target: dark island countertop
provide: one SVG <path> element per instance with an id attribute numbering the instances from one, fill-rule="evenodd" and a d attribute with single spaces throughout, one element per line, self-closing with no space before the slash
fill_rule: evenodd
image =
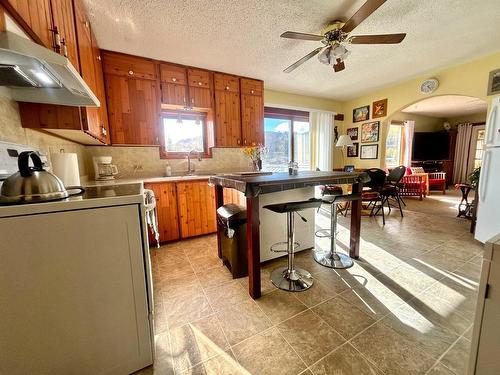
<path id="1" fill-rule="evenodd" d="M 360 173 L 356 172 L 318 171 L 299 171 L 298 175 L 290 175 L 286 172 L 278 172 L 270 174 L 256 175 L 230 175 L 212 176 L 208 179 L 210 184 L 221 186 L 225 188 L 233 188 L 243 193 L 248 197 L 254 197 L 263 194 L 326 184 L 352 184 L 356 182 Z"/>

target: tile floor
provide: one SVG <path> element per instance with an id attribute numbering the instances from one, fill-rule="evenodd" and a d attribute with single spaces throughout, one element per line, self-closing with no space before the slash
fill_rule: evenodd
<path id="1" fill-rule="evenodd" d="M 423 202 L 409 198 L 403 220 L 395 210 L 390 214 L 384 228 L 381 218 L 362 218 L 361 259 L 349 270 L 324 269 L 313 261 L 311 251 L 299 253 L 296 262 L 315 276 L 315 284 L 310 290 L 300 293 L 288 293 L 275 289 L 269 281 L 270 271 L 284 260 L 277 260 L 265 265 L 262 271 L 263 296 L 254 302 L 247 294 L 247 278 L 233 280 L 216 256 L 216 237 L 212 235 L 175 243 L 151 250 L 152 256 L 156 311 L 156 364 L 143 370 L 139 374 L 422 374 L 466 374 L 482 248 L 468 232 L 470 221 L 455 218 L 458 195 L 452 191 L 446 195 L 433 195 Z M 347 250 L 348 220 L 341 218 L 340 246 Z M 317 217 L 317 226 L 325 228 L 329 225 L 329 212 L 321 211 Z M 327 248 L 327 242 L 318 242 L 316 247 Z"/>

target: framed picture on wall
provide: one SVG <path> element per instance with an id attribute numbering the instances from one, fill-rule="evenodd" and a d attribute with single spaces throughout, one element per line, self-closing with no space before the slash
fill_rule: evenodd
<path id="1" fill-rule="evenodd" d="M 364 106 L 353 109 L 353 122 L 356 122 L 365 121 L 369 119 L 370 107 L 371 106 L 367 105 L 365 106 Z"/>
<path id="2" fill-rule="evenodd" d="M 490 95 L 499 94 L 500 92 L 500 69 L 496 69 L 498 70 L 491 71 L 489 77 L 488 90 L 487 94 Z"/>
<path id="3" fill-rule="evenodd" d="M 377 159 L 378 157 L 378 144 L 375 144 L 371 145 L 362 145 L 361 148 L 361 152 L 360 159 Z"/>
<path id="4" fill-rule="evenodd" d="M 372 111 L 372 119 L 377 118 L 383 117 L 387 116 L 387 105 L 388 99 L 384 99 L 377 101 L 373 102 Z"/>
<path id="5" fill-rule="evenodd" d="M 370 122 L 362 124 L 361 131 L 361 142 L 363 143 L 374 142 L 378 142 L 379 140 L 379 132 L 380 122 L 378 121 L 373 121 L 375 122 Z"/>
<path id="6" fill-rule="evenodd" d="M 358 140 L 358 127 L 354 127 L 356 128 L 348 128 L 347 131 L 347 135 L 349 135 L 352 141 Z"/>
<path id="7" fill-rule="evenodd" d="M 360 143 L 357 142 L 353 143 L 353 146 L 348 146 L 347 149 L 347 157 L 358 157 L 359 153 L 359 144 Z"/>

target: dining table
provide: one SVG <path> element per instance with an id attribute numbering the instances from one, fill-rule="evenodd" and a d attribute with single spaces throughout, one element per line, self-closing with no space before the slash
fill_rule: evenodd
<path id="1" fill-rule="evenodd" d="M 358 178 L 361 173 L 357 172 L 325 171 L 299 171 L 296 175 L 285 172 L 215 175 L 209 177 L 209 184 L 215 186 L 215 203 L 217 209 L 224 204 L 224 189 L 234 189 L 244 194 L 246 200 L 247 222 L 248 284 L 248 290 L 251 297 L 255 300 L 261 296 L 261 281 L 260 272 L 261 268 L 260 253 L 260 239 L 259 198 L 264 194 L 284 192 L 288 190 L 305 188 L 323 185 L 351 185 L 351 193 L 360 193 L 364 187 Z M 359 258 L 361 223 L 361 200 L 352 201 L 350 228 L 350 242 L 349 255 L 355 259 Z M 218 223 L 217 233 L 218 255 L 222 258 L 221 243 L 222 229 Z"/>

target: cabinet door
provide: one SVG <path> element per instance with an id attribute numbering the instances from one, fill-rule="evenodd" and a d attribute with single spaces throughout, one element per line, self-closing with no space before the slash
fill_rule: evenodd
<path id="1" fill-rule="evenodd" d="M 239 82 L 239 78 L 235 76 L 230 75 L 226 74 L 216 73 L 214 74 L 215 90 L 229 91 L 232 92 L 240 92 Z"/>
<path id="2" fill-rule="evenodd" d="M 215 143 L 217 147 L 237 147 L 241 145 L 241 132 L 240 109 L 240 96 L 238 92 L 215 90 Z"/>
<path id="3" fill-rule="evenodd" d="M 92 54 L 94 63 L 95 75 L 95 79 L 96 89 L 95 94 L 99 100 L 101 105 L 98 109 L 99 113 L 99 139 L 106 144 L 110 144 L 110 136 L 108 119 L 106 97 L 105 92 L 103 71 L 102 62 L 100 51 L 96 41 L 93 33 L 91 33 L 92 41 Z"/>
<path id="4" fill-rule="evenodd" d="M 157 204 L 158 230 L 159 228 L 160 241 L 163 242 L 175 240 L 179 238 L 179 224 L 177 206 L 176 186 L 174 182 L 170 183 L 166 183 L 144 184 L 145 188 L 153 190 L 156 198 Z M 150 242 L 154 242 L 154 238 L 150 237 Z"/>
<path id="5" fill-rule="evenodd" d="M 51 0 L 51 5 L 54 28 L 57 28 L 60 38 L 61 47 L 59 53 L 67 57 L 76 70 L 79 71 L 79 62 L 78 57 L 76 33 L 74 19 L 73 5 L 72 0 Z"/>
<path id="6" fill-rule="evenodd" d="M 156 80 L 157 77 L 155 63 L 151 60 L 146 58 L 138 57 L 117 53 L 106 51 L 102 52 L 104 74 L 111 74 L 125 77 L 143 79 Z"/>
<path id="7" fill-rule="evenodd" d="M 186 106 L 188 101 L 187 96 L 187 75 L 186 68 L 171 64 L 161 64 L 160 69 L 162 100 L 161 100 L 163 104 Z"/>
<path id="8" fill-rule="evenodd" d="M 264 143 L 263 125 L 264 115 L 263 97 L 258 95 L 246 94 L 241 93 L 241 106 L 242 128 L 242 142 L 244 146 L 250 146 Z"/>
<path id="9" fill-rule="evenodd" d="M 215 232 L 216 228 L 215 192 L 214 187 L 209 186 L 207 180 L 200 181 L 176 182 L 177 192 L 178 208 L 180 227 L 181 238 L 185 238 Z"/>
<path id="10" fill-rule="evenodd" d="M 188 72 L 189 98 L 191 107 L 204 108 L 212 108 L 212 80 L 211 73 L 208 71 L 197 69 L 189 68 Z"/>
<path id="11" fill-rule="evenodd" d="M 8 2 L 42 42 L 45 47 L 52 49 L 53 47 L 53 35 L 51 31 L 52 27 L 52 19 L 50 9 L 50 0 L 8 0 Z"/>
<path id="12" fill-rule="evenodd" d="M 79 107 L 47 104 L 31 103 L 19 102 L 19 109 L 22 127 L 26 128 L 45 129 L 81 130 L 82 119 Z"/>
<path id="13" fill-rule="evenodd" d="M 132 79 L 115 75 L 105 75 L 106 91 L 108 110 L 108 115 L 111 131 L 111 140 L 113 144 L 152 145 L 158 145 L 157 131 L 159 120 L 159 95 L 155 81 L 138 79 Z"/>

